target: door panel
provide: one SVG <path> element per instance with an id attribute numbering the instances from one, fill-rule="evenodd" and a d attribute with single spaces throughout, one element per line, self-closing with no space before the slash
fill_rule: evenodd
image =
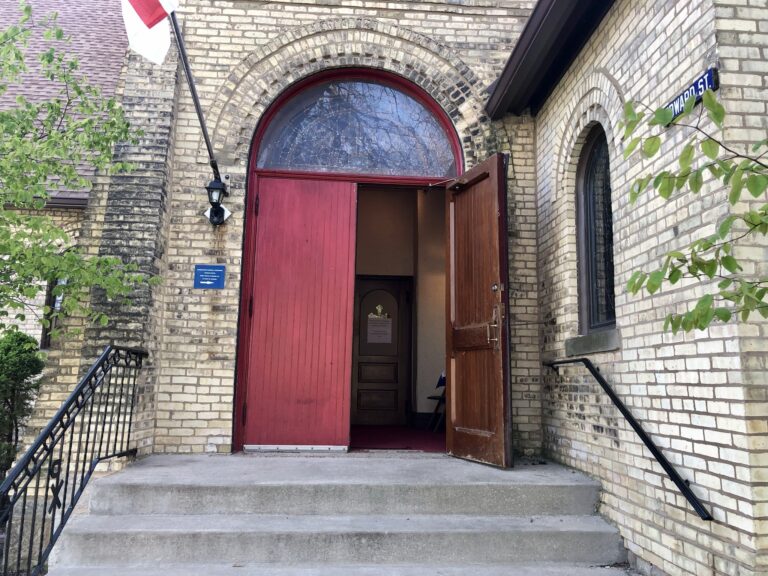
<path id="1" fill-rule="evenodd" d="M 447 199 L 448 308 L 447 319 L 447 385 L 447 451 L 456 456 L 504 467 L 511 465 L 510 447 L 508 441 L 509 414 L 507 353 L 508 339 L 506 330 L 507 312 L 507 274 L 506 179 L 505 160 L 502 155 L 495 155 L 448 185 Z"/>
<path id="2" fill-rule="evenodd" d="M 351 369 L 356 203 L 355 185 L 347 182 L 262 178 L 258 182 L 258 210 L 255 239 L 251 253 L 251 292 L 247 362 L 242 371 L 246 379 L 246 401 L 243 445 L 314 445 L 347 446 L 349 442 L 349 387 Z"/>
<path id="3" fill-rule="evenodd" d="M 405 425 L 407 418 L 407 402 L 410 391 L 410 341 L 411 325 L 410 302 L 410 282 L 406 280 L 362 277 L 357 280 L 356 292 L 352 394 L 352 425 Z"/>

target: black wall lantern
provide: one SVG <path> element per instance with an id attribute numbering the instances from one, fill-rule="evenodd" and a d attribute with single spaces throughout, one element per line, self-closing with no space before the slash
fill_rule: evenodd
<path id="1" fill-rule="evenodd" d="M 229 215 L 229 212 L 222 204 L 224 196 L 228 195 L 226 184 L 218 177 L 215 177 L 206 187 L 209 202 L 211 206 L 206 213 L 211 224 L 215 226 L 222 225 Z"/>

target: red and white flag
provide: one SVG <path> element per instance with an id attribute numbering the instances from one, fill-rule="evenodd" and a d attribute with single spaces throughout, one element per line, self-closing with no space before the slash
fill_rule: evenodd
<path id="1" fill-rule="evenodd" d="M 130 48 L 154 63 L 161 64 L 164 60 L 170 47 L 170 31 L 166 17 L 178 7 L 178 0 L 122 0 L 122 12 Z"/>

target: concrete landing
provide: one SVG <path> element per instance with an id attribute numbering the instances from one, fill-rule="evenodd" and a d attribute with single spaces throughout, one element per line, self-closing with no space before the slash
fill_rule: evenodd
<path id="1" fill-rule="evenodd" d="M 341 454 L 263 454 L 150 456 L 130 464 L 123 472 L 101 479 L 99 484 L 130 483 L 164 484 L 192 482 L 196 484 L 233 485 L 316 483 L 400 484 L 418 483 L 436 486 L 467 483 L 560 485 L 564 484 L 597 486 L 596 482 L 582 473 L 552 463 L 532 465 L 521 464 L 509 469 L 502 469 L 466 461 L 443 454 L 430 454 L 418 452 L 372 452 Z"/>
<path id="2" fill-rule="evenodd" d="M 582 474 L 553 464 L 519 466 L 506 471 L 446 456 L 417 453 L 370 453 L 344 455 L 316 455 L 153 456 L 134 463 L 123 472 L 95 482 L 91 510 L 92 514 L 199 514 L 203 512 L 241 514 L 278 514 L 289 510 L 309 514 L 412 514 L 416 513 L 439 514 L 524 515 L 567 514 L 588 515 L 594 513 L 599 491 L 599 484 Z"/>
<path id="3" fill-rule="evenodd" d="M 142 567 L 132 567 L 121 565 L 86 568 L 81 567 L 57 569 L 51 576 L 251 576 L 632 576 L 632 572 L 620 567 L 582 566 L 563 564 L 537 563 L 539 564 L 508 566 L 489 566 L 477 564 L 423 566 L 425 565 L 390 565 L 386 566 L 364 565 L 333 565 L 309 567 L 276 567 L 272 565 L 241 564 L 226 566 L 208 564 L 194 565 L 185 564 L 164 566 L 160 568 Z"/>

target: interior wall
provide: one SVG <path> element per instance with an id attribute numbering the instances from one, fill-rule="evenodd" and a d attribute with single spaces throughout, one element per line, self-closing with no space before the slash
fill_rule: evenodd
<path id="1" fill-rule="evenodd" d="M 416 364 L 416 404 L 418 412 L 432 412 L 436 402 L 426 397 L 435 393 L 435 385 L 445 366 L 445 291 L 446 287 L 445 274 L 446 267 L 445 256 L 445 204 L 444 191 L 439 189 L 417 192 L 417 231 L 416 318 L 416 346 L 418 362 Z"/>
<path id="2" fill-rule="evenodd" d="M 407 189 L 361 188 L 358 191 L 358 210 L 356 274 L 361 275 L 414 276 L 415 211 L 414 191 Z"/>

